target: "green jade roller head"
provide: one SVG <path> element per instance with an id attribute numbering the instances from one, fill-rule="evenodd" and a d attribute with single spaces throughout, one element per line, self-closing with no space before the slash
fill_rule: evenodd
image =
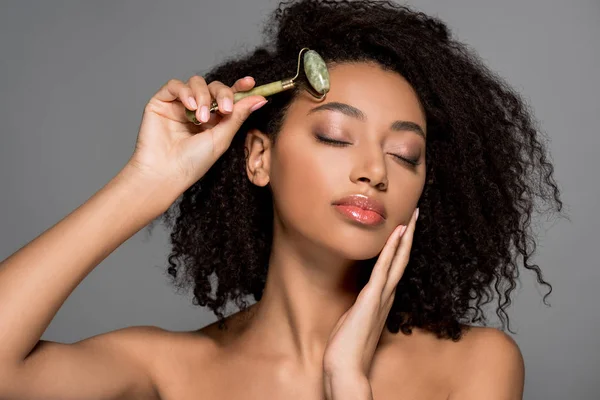
<path id="1" fill-rule="evenodd" d="M 299 77 L 301 54 L 306 50 L 303 58 L 304 62 L 304 71 L 311 87 L 307 87 L 308 92 L 316 98 L 320 100 L 324 99 L 330 87 L 329 75 L 325 61 L 322 58 L 316 51 L 305 48 L 301 48 L 298 58 L 298 66 L 296 75 L 292 78 L 282 80 L 258 86 L 248 91 L 234 93 L 234 103 L 243 98 L 253 95 L 260 95 L 265 97 L 296 87 L 295 80 Z M 199 126 L 202 122 L 197 119 L 194 110 L 185 109 L 187 119 Z M 211 113 L 219 108 L 216 101 L 213 101 L 209 110 Z"/>

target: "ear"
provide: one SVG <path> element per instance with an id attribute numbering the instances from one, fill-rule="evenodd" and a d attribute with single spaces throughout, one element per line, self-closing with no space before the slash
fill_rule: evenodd
<path id="1" fill-rule="evenodd" d="M 258 186 L 266 186 L 270 180 L 270 166 L 272 143 L 268 136 L 256 128 L 253 128 L 247 132 L 245 143 L 246 165 L 246 171 L 251 182 Z"/>

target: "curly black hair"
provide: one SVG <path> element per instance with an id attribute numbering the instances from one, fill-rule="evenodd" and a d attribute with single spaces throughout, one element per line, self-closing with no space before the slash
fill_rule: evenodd
<path id="1" fill-rule="evenodd" d="M 494 296 L 492 283 L 499 297 L 496 313 L 502 321 L 502 330 L 509 323 L 506 311 L 519 274 L 516 257 L 522 255 L 524 267 L 536 273 L 538 282 L 550 288 L 543 300 L 552 292 L 552 286 L 544 280 L 539 267 L 529 262 L 537 244 L 529 223 L 538 197 L 560 212 L 563 206 L 542 136 L 527 104 L 504 80 L 488 69 L 475 52 L 452 37 L 449 29 L 442 21 L 407 6 L 387 1 L 306 1 L 283 1 L 265 22 L 263 45 L 223 62 L 203 75 L 207 82 L 218 80 L 230 86 L 241 77 L 251 75 L 259 85 L 295 75 L 299 51 L 303 46 L 317 51 L 330 66 L 339 63 L 373 62 L 404 77 L 414 88 L 425 110 L 428 131 L 426 145 L 428 178 L 418 204 L 421 212 L 414 238 L 409 263 L 397 287 L 397 292 L 386 325 L 390 332 L 410 334 L 412 326 L 426 329 L 440 338 L 460 339 L 466 322 L 487 322 L 482 306 L 491 302 Z M 252 295 L 259 302 L 265 285 L 272 242 L 273 204 L 270 188 L 254 186 L 246 175 L 244 141 L 248 129 L 257 128 L 275 141 L 288 107 L 306 82 L 301 82 L 300 87 L 269 97 L 269 102 L 246 120 L 225 154 L 160 217 L 170 228 L 172 249 L 168 259 L 168 271 L 176 288 L 193 289 L 193 304 L 209 307 L 218 318 L 220 327 L 225 326 L 224 311 L 231 300 L 243 311 L 249 306 L 244 296 Z M 368 281 L 370 270 L 366 270 L 359 283 L 360 288 Z"/>

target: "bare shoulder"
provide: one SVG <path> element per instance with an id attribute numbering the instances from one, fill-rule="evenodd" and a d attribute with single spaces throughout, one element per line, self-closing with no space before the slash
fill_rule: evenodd
<path id="1" fill-rule="evenodd" d="M 131 346 L 130 349 L 140 352 L 148 355 L 145 360 L 155 362 L 160 362 L 161 357 L 178 348 L 182 344 L 191 340 L 201 343 L 209 343 L 208 338 L 199 331 L 188 332 L 186 331 L 172 331 L 156 326 L 146 325 L 148 326 L 132 326 L 116 330 L 111 333 L 114 342 L 123 345 Z"/>
<path id="2" fill-rule="evenodd" d="M 129 342 L 137 343 L 141 351 L 147 351 L 152 354 L 147 360 L 159 367 L 163 365 L 172 368 L 169 362 L 174 356 L 177 360 L 177 364 L 182 364 L 182 356 L 200 362 L 205 359 L 212 359 L 216 353 L 224 348 L 228 341 L 234 340 L 244 328 L 250 313 L 250 308 L 245 312 L 238 312 L 225 318 L 227 324 L 226 329 L 220 329 L 218 320 L 208 324 L 197 330 L 183 331 L 174 331 L 155 326 L 135 326 L 122 329 L 121 335 Z"/>
<path id="3" fill-rule="evenodd" d="M 449 399 L 469 399 L 474 398 L 501 399 L 521 399 L 524 385 L 524 360 L 518 344 L 510 335 L 496 328 L 487 327 L 469 326 L 460 341 L 456 342 L 455 357 L 456 366 L 452 393 Z"/>
<path id="4" fill-rule="evenodd" d="M 209 333 L 206 327 L 202 329 L 191 331 L 174 331 L 154 326 L 147 327 L 136 327 L 132 329 L 137 331 L 141 339 L 145 339 L 146 350 L 153 355 L 149 360 L 154 371 L 165 372 L 166 368 L 172 370 L 175 364 L 184 366 L 187 360 L 194 360 L 197 362 L 212 358 L 218 347 L 215 340 Z"/>
<path id="5" fill-rule="evenodd" d="M 499 348 L 503 350 L 510 350 L 514 351 L 518 350 L 518 345 L 512 337 L 506 333 L 496 328 L 476 326 L 465 326 L 466 328 L 463 337 L 460 342 L 462 342 L 467 348 L 471 348 L 473 346 L 482 346 L 493 350 Z M 478 348 L 478 350 L 482 350 L 482 348 Z"/>
<path id="6" fill-rule="evenodd" d="M 496 328 L 486 327 L 470 326 L 465 332 L 463 338 L 458 343 L 460 354 L 460 359 L 464 366 L 470 369 L 476 369 L 487 366 L 496 368 L 511 367 L 517 367 L 523 364 L 523 358 L 519 347 L 515 340 L 508 334 Z"/>
<path id="7" fill-rule="evenodd" d="M 458 341 L 438 338 L 436 334 L 426 330 L 414 327 L 410 335 L 388 335 L 377 364 L 382 388 L 381 393 L 387 393 L 391 396 L 401 393 L 407 398 L 440 399 L 459 400 L 484 399 L 488 400 L 501 399 L 505 400 L 522 398 L 524 368 L 522 355 L 516 342 L 506 333 L 494 328 L 463 325 L 463 334 Z"/>
<path id="8" fill-rule="evenodd" d="M 194 351 L 197 355 L 210 352 L 213 341 L 206 335 L 199 331 L 190 332 L 180 331 L 172 331 L 156 326 L 133 326 L 120 329 L 111 333 L 112 339 L 108 342 L 126 349 L 145 365 L 147 370 L 153 377 L 158 374 L 162 373 L 164 366 L 169 364 L 169 361 L 178 358 L 183 354 L 189 354 Z"/>
<path id="9" fill-rule="evenodd" d="M 180 398 L 189 395 L 188 391 L 198 388 L 203 388 L 210 384 L 207 368 L 211 365 L 211 361 L 218 359 L 218 346 L 214 339 L 207 332 L 212 332 L 212 323 L 208 329 L 204 328 L 196 331 L 174 331 L 155 326 L 136 326 L 125 328 L 119 331 L 119 338 L 115 337 L 115 342 L 119 342 L 119 346 L 131 346 L 128 351 L 135 351 L 146 372 L 150 376 L 159 398 L 163 399 Z"/>

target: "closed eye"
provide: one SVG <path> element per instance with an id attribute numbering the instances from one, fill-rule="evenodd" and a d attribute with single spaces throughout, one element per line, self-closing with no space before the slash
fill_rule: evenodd
<path id="1" fill-rule="evenodd" d="M 351 143 L 340 141 L 323 136 L 319 134 L 314 135 L 318 141 L 326 144 L 338 147 L 344 147 L 352 144 Z M 409 159 L 393 153 L 390 153 L 394 158 L 407 164 L 411 166 L 416 166 L 421 163 L 417 160 Z"/>

